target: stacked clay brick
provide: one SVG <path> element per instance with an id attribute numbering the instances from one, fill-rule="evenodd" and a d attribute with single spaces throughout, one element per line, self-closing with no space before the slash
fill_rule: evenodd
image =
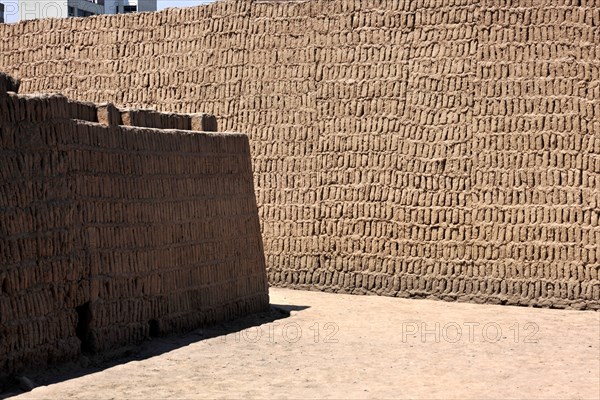
<path id="1" fill-rule="evenodd" d="M 473 276 L 491 276 L 486 290 L 510 298 L 522 298 L 541 305 L 573 304 L 598 308 L 600 255 L 600 2 L 576 2 L 572 4 L 554 0 L 542 8 L 535 2 L 523 2 L 520 8 L 511 8 L 509 2 L 484 2 L 480 10 L 480 18 L 485 28 L 479 30 L 473 121 L 472 219 L 473 223 L 471 255 Z"/>
<path id="2" fill-rule="evenodd" d="M 32 22 L 0 27 L 0 67 L 20 78 L 25 92 L 62 92 L 81 100 L 113 103 L 126 107 L 150 107 L 163 111 L 192 113 L 202 110 L 218 115 L 221 126 L 250 134 L 257 194 L 270 282 L 276 285 L 355 293 L 372 293 L 515 304 L 600 309 L 599 140 L 600 3 L 596 0 L 500 1 L 450 0 L 328 0 L 288 1 L 231 0 L 200 7 L 146 14 Z"/>
<path id="3" fill-rule="evenodd" d="M 75 307 L 86 302 L 86 285 L 90 270 L 82 247 L 82 237 L 78 233 L 77 206 L 73 190 L 67 179 L 69 172 L 68 153 L 63 143 L 75 134 L 74 125 L 65 118 L 65 104 L 59 105 L 59 97 L 28 97 L 7 94 L 6 90 L 15 91 L 15 85 L 5 85 L 11 80 L 0 74 L 0 328 L 0 375 L 17 370 L 23 365 L 34 365 L 74 358 L 79 352 L 80 344 L 75 331 L 77 323 Z"/>
<path id="4" fill-rule="evenodd" d="M 0 376 L 20 369 L 76 357 L 82 351 L 101 351 L 138 341 L 151 335 L 185 330 L 265 309 L 268 305 L 266 274 L 252 175 L 249 144 L 246 135 L 207 133 L 99 124 L 111 112 L 110 120 L 122 116 L 115 107 L 69 102 L 64 96 L 25 96 L 0 90 L 1 183 L 0 188 Z M 181 118 L 166 114 L 157 119 L 163 123 L 180 122 Z M 15 87 L 0 74 L 0 89 Z M 72 119 L 72 115 L 87 116 L 89 120 Z M 156 118 L 156 113 L 149 113 L 146 122 Z"/>

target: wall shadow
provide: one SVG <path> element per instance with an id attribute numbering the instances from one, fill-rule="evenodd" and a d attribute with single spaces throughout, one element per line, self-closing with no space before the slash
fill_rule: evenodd
<path id="1" fill-rule="evenodd" d="M 271 304 L 269 310 L 211 326 L 200 328 L 187 333 L 167 335 L 159 337 L 152 337 L 136 345 L 127 346 L 91 356 L 81 355 L 79 359 L 71 362 L 47 366 L 36 369 L 30 369 L 17 376 L 9 377 L 5 382 L 0 381 L 0 399 L 5 399 L 22 394 L 27 390 L 22 390 L 31 382 L 36 387 L 51 385 L 97 372 L 134 361 L 140 361 L 166 353 L 207 339 L 236 333 L 252 327 L 258 326 L 289 317 L 291 311 L 302 311 L 310 306 Z M 26 377 L 25 382 L 21 377 Z"/>

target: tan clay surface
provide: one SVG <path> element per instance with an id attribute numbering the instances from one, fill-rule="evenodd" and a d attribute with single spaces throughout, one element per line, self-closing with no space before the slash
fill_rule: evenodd
<path id="1" fill-rule="evenodd" d="M 290 290 L 273 288 L 270 303 L 297 310 L 290 317 L 244 330 L 240 333 L 203 340 L 143 361 L 126 363 L 100 372 L 46 387 L 38 388 L 18 399 L 61 398 L 145 398 L 400 398 L 511 399 L 520 398 L 553 399 L 596 399 L 600 397 L 599 338 L 600 313 L 403 299 L 372 296 L 354 296 Z M 163 347 L 176 339 L 164 339 L 151 343 Z M 435 338 L 436 323 L 440 325 L 439 344 Z M 422 337 L 422 324 L 432 332 Z M 406 333 L 416 327 L 419 331 L 416 337 Z M 462 328 L 462 337 L 457 336 L 456 325 Z M 317 324 L 320 328 L 319 337 L 314 336 Z M 469 325 L 473 330 L 473 338 L 469 334 Z M 200 336 L 197 331 L 187 337 Z M 501 335 L 496 335 L 496 328 L 501 329 Z"/>
<path id="2" fill-rule="evenodd" d="M 246 135 L 170 129 L 214 125 L 214 117 L 203 115 L 180 115 L 133 110 L 132 126 L 119 126 L 122 111 L 110 104 L 98 106 L 71 101 L 60 95 L 20 95 L 2 92 L 2 87 L 16 87 L 12 79 L 0 73 L 0 398 L 5 376 L 31 367 L 76 359 L 83 350 L 95 352 L 130 344 L 158 334 L 187 331 L 268 308 L 268 287 L 253 180 L 249 141 Z"/>
<path id="3" fill-rule="evenodd" d="M 168 112 L 209 113 L 217 116 L 220 130 L 242 132 L 249 135 L 268 277 L 271 285 L 352 293 L 568 308 L 600 309 L 600 190 L 600 0 L 499 1 L 459 0 L 341 0 L 273 1 L 230 0 L 204 6 L 150 13 L 32 21 L 0 26 L 0 69 L 21 80 L 21 93 L 61 93 L 74 99 Z"/>

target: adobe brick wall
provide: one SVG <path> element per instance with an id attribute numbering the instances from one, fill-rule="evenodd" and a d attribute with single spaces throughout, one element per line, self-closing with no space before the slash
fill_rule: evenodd
<path id="1" fill-rule="evenodd" d="M 277 2 L 247 0 L 218 2 L 208 6 L 146 14 L 32 22 L 0 26 L 0 68 L 22 79 L 23 92 L 62 92 L 75 99 L 174 112 L 206 112 L 217 115 L 222 129 L 249 132 L 270 284 L 335 291 L 558 307 L 600 309 L 600 227 L 598 223 L 600 211 L 600 0 L 497 1 L 452 0 L 320 0 Z"/>
<path id="2" fill-rule="evenodd" d="M 210 133 L 107 125 L 71 118 L 74 114 L 96 120 L 100 111 L 91 105 L 73 102 L 60 95 L 30 96 L 0 91 L 0 376 L 38 365 L 72 359 L 84 351 L 100 351 L 135 342 L 153 335 L 186 330 L 265 309 L 268 305 L 267 280 L 252 175 L 249 143 L 246 135 Z M 8 80 L 0 74 L 0 87 Z"/>

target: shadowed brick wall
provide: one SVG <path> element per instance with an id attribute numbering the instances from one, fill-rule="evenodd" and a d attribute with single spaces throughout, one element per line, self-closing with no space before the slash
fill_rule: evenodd
<path id="1" fill-rule="evenodd" d="M 21 79 L 24 92 L 57 91 L 76 99 L 177 112 L 204 111 L 218 115 L 221 128 L 249 133 L 269 278 L 274 285 L 337 291 L 558 307 L 599 309 L 600 229 L 600 2 L 596 1 L 356 0 L 260 1 L 222 1 L 208 6 L 146 14 L 32 22 L 0 27 L 0 67 Z"/>
<path id="2" fill-rule="evenodd" d="M 139 341 L 152 335 L 188 330 L 265 309 L 268 305 L 267 280 L 252 176 L 249 143 L 246 135 L 209 133 L 106 125 L 95 122 L 100 115 L 94 105 L 70 102 L 63 96 L 24 96 L 0 91 L 0 375 L 48 363 L 76 358 L 81 352 L 96 352 Z M 0 90 L 7 80 L 0 73 Z"/>

